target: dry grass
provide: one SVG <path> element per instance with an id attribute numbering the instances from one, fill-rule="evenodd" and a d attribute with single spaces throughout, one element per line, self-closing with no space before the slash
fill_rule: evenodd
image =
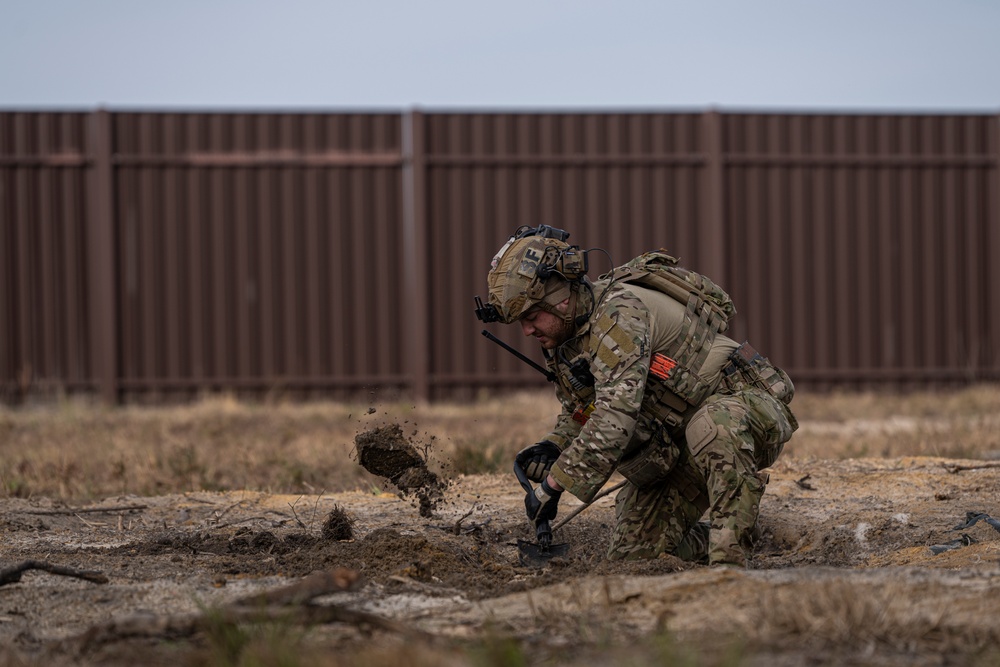
<path id="1" fill-rule="evenodd" d="M 992 621 L 992 615 L 977 598 L 978 592 L 955 597 L 947 607 L 915 603 L 930 586 L 941 587 L 935 582 L 925 582 L 859 581 L 844 576 L 808 582 L 773 586 L 761 591 L 756 609 L 767 609 L 767 614 L 749 614 L 738 625 L 745 640 L 759 646 L 794 645 L 819 652 L 834 651 L 847 647 L 860 652 L 890 649 L 901 652 L 912 651 L 915 646 L 942 655 L 995 646 L 1000 632 Z"/>
<path id="2" fill-rule="evenodd" d="M 996 385 L 980 385 L 958 391 L 944 392 L 918 392 L 905 394 L 865 393 L 799 394 L 792 405 L 802 426 L 786 449 L 785 456 L 838 459 L 864 457 L 934 456 L 953 458 L 997 458 L 1000 454 L 1000 388 Z"/>
<path id="3" fill-rule="evenodd" d="M 197 490 L 249 489 L 276 492 L 328 492 L 369 487 L 382 481 L 366 473 L 351 457 L 356 434 L 389 423 L 398 423 L 419 449 L 427 449 L 432 464 L 456 473 L 484 471 L 507 465 L 516 450 L 548 429 L 557 404 L 548 393 L 484 400 L 469 405 L 359 404 L 330 403 L 272 404 L 240 402 L 230 397 L 211 397 L 187 406 L 106 408 L 78 400 L 22 409 L 0 408 L 0 495 L 25 497 L 39 495 L 68 500 L 124 494 L 152 495 Z"/>
<path id="4" fill-rule="evenodd" d="M 46 496 L 70 501 L 129 494 L 152 495 L 199 490 L 249 489 L 275 492 L 310 493 L 372 487 L 382 482 L 364 471 L 351 457 L 355 434 L 389 423 L 399 423 L 416 446 L 427 448 L 431 464 L 450 474 L 506 470 L 517 450 L 541 437 L 552 425 L 558 404 L 548 390 L 460 404 L 415 405 L 409 402 L 373 405 L 336 403 L 278 404 L 249 403 L 218 395 L 186 406 L 105 408 L 77 400 L 31 408 L 0 408 L 0 496 Z M 993 458 L 1000 450 L 1000 387 L 981 386 L 950 393 L 879 394 L 855 393 L 811 395 L 800 392 L 793 404 L 802 426 L 785 451 L 789 457 L 843 458 L 865 456 L 930 455 L 969 458 Z"/>

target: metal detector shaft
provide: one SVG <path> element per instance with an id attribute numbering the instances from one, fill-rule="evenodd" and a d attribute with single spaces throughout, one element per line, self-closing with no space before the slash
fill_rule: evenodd
<path id="1" fill-rule="evenodd" d="M 498 344 L 524 362 L 528 364 L 546 376 L 546 379 L 551 382 L 556 382 L 556 376 L 545 368 L 527 357 L 485 329 L 481 333 L 490 340 Z"/>

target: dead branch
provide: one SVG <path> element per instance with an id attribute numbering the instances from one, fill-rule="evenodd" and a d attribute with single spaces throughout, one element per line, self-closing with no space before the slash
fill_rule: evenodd
<path id="1" fill-rule="evenodd" d="M 310 523 L 315 522 L 316 513 L 318 509 L 318 505 L 321 499 L 323 494 L 325 493 L 325 489 L 317 495 L 316 500 L 314 504 L 313 512 L 313 516 Z"/>
<path id="2" fill-rule="evenodd" d="M 464 520 L 473 514 L 473 512 L 477 509 L 477 505 L 474 504 L 472 508 L 469 509 L 469 511 L 459 518 L 457 520 L 452 528 L 453 534 L 458 535 L 461 533 L 461 525 Z"/>
<path id="3" fill-rule="evenodd" d="M 474 522 L 464 527 L 460 524 L 439 525 L 427 524 L 427 527 L 443 531 L 455 535 L 467 535 L 472 534 L 481 529 L 487 526 L 492 522 L 492 518 L 488 517 L 479 523 Z"/>
<path id="4" fill-rule="evenodd" d="M 123 512 L 126 511 L 136 511 L 148 509 L 148 505 L 122 505 L 118 506 L 81 508 L 69 508 L 45 510 L 16 510 L 18 513 L 36 515 L 73 515 L 81 513 Z"/>
<path id="5" fill-rule="evenodd" d="M 228 607 L 209 613 L 166 616 L 138 615 L 92 627 L 79 636 L 67 641 L 68 646 L 82 653 L 115 641 L 137 638 L 178 638 L 189 637 L 206 630 L 219 623 L 247 623 L 290 622 L 306 625 L 316 625 L 340 622 L 362 627 L 367 627 L 412 637 L 431 637 L 425 633 L 398 622 L 365 612 L 357 611 L 334 605 L 317 605 L 307 604 L 302 606 Z"/>
<path id="6" fill-rule="evenodd" d="M 242 504 L 245 501 L 241 500 L 231 504 L 221 511 L 222 512 L 217 512 L 214 518 L 216 522 L 226 515 L 229 511 L 238 506 Z"/>
<path id="7" fill-rule="evenodd" d="M 170 615 L 166 616 L 137 615 L 94 626 L 74 638 L 67 640 L 69 646 L 80 651 L 85 651 L 107 643 L 130 638 L 170 637 L 175 638 L 191 636 L 207 629 L 218 623 L 259 623 L 279 621 L 309 624 L 347 623 L 363 628 L 370 628 L 415 637 L 429 638 L 430 635 L 401 623 L 365 612 L 351 610 L 337 605 L 313 604 L 312 600 L 323 595 L 357 589 L 361 582 L 360 572 L 338 566 L 331 570 L 314 573 L 295 583 L 239 599 L 219 609 L 197 614 Z"/>
<path id="8" fill-rule="evenodd" d="M 94 522 L 86 520 L 82 516 L 76 515 L 76 518 L 80 520 L 82 523 L 91 528 L 104 527 L 108 525 L 107 523 L 103 522 Z"/>
<path id="9" fill-rule="evenodd" d="M 183 494 L 185 498 L 191 501 L 209 505 L 217 505 L 218 503 L 212 500 L 208 500 L 194 496 L 191 492 L 187 492 Z"/>
<path id="10" fill-rule="evenodd" d="M 811 479 L 811 474 L 807 474 L 799 479 L 795 481 L 796 485 L 801 488 L 805 490 L 815 490 L 815 487 L 808 483 L 808 480 Z"/>
<path id="11" fill-rule="evenodd" d="M 100 572 L 80 570 L 73 568 L 51 564 L 45 561 L 27 560 L 13 567 L 0 569 L 0 586 L 10 583 L 19 582 L 22 574 L 26 571 L 34 569 L 45 571 L 57 575 L 78 578 L 100 584 L 108 584 L 108 578 Z"/>
<path id="12" fill-rule="evenodd" d="M 233 607 L 250 606 L 260 607 L 270 605 L 299 605 L 304 604 L 320 596 L 338 592 L 353 590 L 359 587 L 361 580 L 360 575 L 357 571 L 341 567 L 335 569 L 316 572 L 292 584 L 256 594 L 239 599 L 232 603 Z"/>
<path id="13" fill-rule="evenodd" d="M 263 516 L 253 516 L 225 523 L 219 524 L 214 525 L 213 528 L 219 529 L 237 525 L 253 521 L 268 521 L 267 517 Z"/>
<path id="14" fill-rule="evenodd" d="M 306 525 L 300 520 L 295 509 L 294 505 L 303 497 L 299 496 L 294 503 L 287 503 L 291 509 L 295 520 L 298 525 L 303 529 L 307 529 Z"/>
<path id="15" fill-rule="evenodd" d="M 985 462 L 985 463 L 973 465 L 963 465 L 943 463 L 941 464 L 949 473 L 956 474 L 961 471 L 994 468 L 1000 468 L 1000 462 Z"/>

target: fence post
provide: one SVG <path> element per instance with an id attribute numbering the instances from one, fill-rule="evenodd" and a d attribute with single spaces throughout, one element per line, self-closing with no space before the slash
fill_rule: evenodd
<path id="1" fill-rule="evenodd" d="M 118 317 L 116 293 L 116 261 L 113 210 L 113 183 L 111 159 L 111 118 L 108 110 L 98 109 L 90 114 L 88 131 L 92 164 L 88 180 L 88 188 L 90 196 L 89 223 L 86 227 L 87 242 L 86 253 L 89 275 L 91 355 L 92 372 L 98 383 L 101 397 L 106 403 L 115 404 L 119 400 L 118 373 Z"/>
<path id="2" fill-rule="evenodd" d="M 404 346 L 406 370 L 410 376 L 415 399 L 426 401 L 430 398 L 430 363 L 427 258 L 426 173 L 423 115 L 420 111 L 412 110 L 402 115 L 402 159 L 403 291 L 404 321 L 408 327 Z"/>
<path id="3" fill-rule="evenodd" d="M 706 153 L 706 176 L 703 224 L 698 226 L 697 250 L 699 271 L 709 276 L 720 285 L 728 285 L 725 257 L 728 241 L 725 234 L 725 189 L 723 144 L 721 114 L 717 111 L 711 110 L 702 114 L 703 139 Z"/>
<path id="4" fill-rule="evenodd" d="M 993 137 L 993 173 L 992 186 L 987 186 L 987 192 L 993 191 L 987 198 L 987 207 L 993 207 L 987 213 L 987 228 L 989 247 L 989 257 L 995 258 L 988 265 L 987 298 L 985 303 L 996 304 L 996 300 L 1000 295 L 1000 262 L 995 260 L 1000 254 L 1000 113 L 995 118 Z M 984 340 L 985 350 L 989 358 L 980 362 L 980 369 L 988 376 L 980 380 L 996 381 L 1000 379 L 1000 355 L 997 351 L 995 343 L 1000 335 L 1000 308 L 989 307 L 990 319 Z M 988 341 L 993 341 L 992 346 Z"/>

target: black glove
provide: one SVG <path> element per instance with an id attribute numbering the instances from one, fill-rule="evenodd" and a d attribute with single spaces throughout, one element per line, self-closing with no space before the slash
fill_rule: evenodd
<path id="1" fill-rule="evenodd" d="M 539 483 L 545 479 L 549 470 L 561 453 L 558 447 L 550 441 L 545 440 L 522 449 L 515 457 L 515 464 L 525 471 L 528 478 L 533 482 Z"/>
<path id="2" fill-rule="evenodd" d="M 540 485 L 532 491 L 527 493 L 525 499 L 525 508 L 528 519 L 536 525 L 542 521 L 551 521 L 556 517 L 558 502 L 562 492 L 554 489 L 548 484 L 547 480 L 543 480 Z"/>

